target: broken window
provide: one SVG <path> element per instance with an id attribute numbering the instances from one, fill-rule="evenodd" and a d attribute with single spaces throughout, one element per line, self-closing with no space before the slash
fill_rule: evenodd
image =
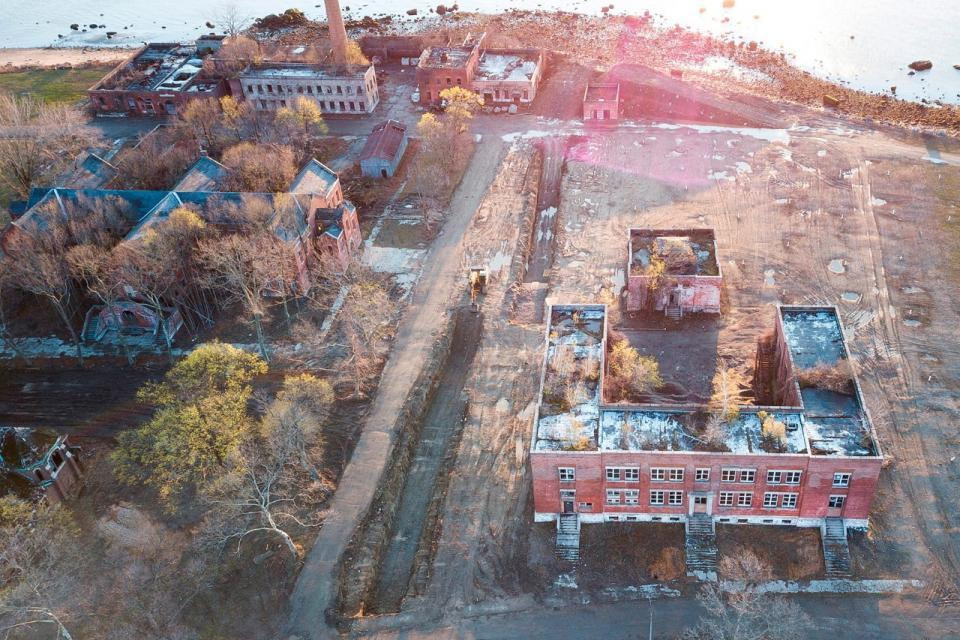
<path id="1" fill-rule="evenodd" d="M 662 506 L 664 503 L 664 497 L 665 492 L 661 490 L 650 490 L 650 504 L 657 506 L 657 505 Z"/>
<path id="2" fill-rule="evenodd" d="M 786 509 L 794 509 L 797 507 L 798 497 L 798 493 L 786 493 L 782 495 L 781 508 Z"/>
<path id="3" fill-rule="evenodd" d="M 741 507 L 752 507 L 752 493 L 737 493 L 737 505 Z"/>
<path id="4" fill-rule="evenodd" d="M 558 467 L 559 480 L 562 482 L 571 482 L 575 481 L 575 467 Z"/>
<path id="5" fill-rule="evenodd" d="M 606 467 L 606 477 L 607 481 L 622 481 L 622 472 L 621 468 L 615 467 Z"/>
<path id="6" fill-rule="evenodd" d="M 606 490 L 606 504 L 611 505 L 620 505 L 620 492 L 616 490 Z"/>
<path id="7" fill-rule="evenodd" d="M 560 496 L 562 500 L 572 500 L 575 498 L 576 490 L 560 490 Z"/>
<path id="8" fill-rule="evenodd" d="M 710 468 L 697 468 L 695 471 L 695 482 L 708 482 L 710 477 Z"/>
<path id="9" fill-rule="evenodd" d="M 720 492 L 719 497 L 719 506 L 724 507 L 729 507 L 733 505 L 733 492 Z"/>
<path id="10" fill-rule="evenodd" d="M 783 471 L 767 471 L 767 484 L 780 484 L 782 480 L 783 476 Z"/>
<path id="11" fill-rule="evenodd" d="M 56 451 L 52 454 L 51 459 L 55 469 L 59 469 L 64 463 L 64 459 L 60 451 Z"/>
<path id="12" fill-rule="evenodd" d="M 593 503 L 589 502 L 579 502 L 579 511 L 584 512 L 591 512 L 593 509 Z"/>
<path id="13" fill-rule="evenodd" d="M 830 495 L 828 504 L 829 508 L 842 508 L 844 505 L 846 496 L 842 495 Z"/>
<path id="14" fill-rule="evenodd" d="M 835 473 L 833 480 L 833 487 L 848 487 L 850 483 L 851 475 L 850 473 Z"/>
<path id="15" fill-rule="evenodd" d="M 628 505 L 638 505 L 639 499 L 639 490 L 634 489 L 632 490 L 624 490 L 624 503 Z"/>
<path id="16" fill-rule="evenodd" d="M 763 508 L 775 508 L 778 506 L 779 498 L 779 494 L 771 492 L 766 492 L 768 493 L 764 493 L 763 504 Z"/>
<path id="17" fill-rule="evenodd" d="M 678 506 L 683 504 L 683 491 L 669 491 L 669 505 L 674 506 Z"/>
<path id="18" fill-rule="evenodd" d="M 785 484 L 792 485 L 796 485 L 800 484 L 801 475 L 802 471 L 785 471 L 784 474 L 784 480 Z"/>

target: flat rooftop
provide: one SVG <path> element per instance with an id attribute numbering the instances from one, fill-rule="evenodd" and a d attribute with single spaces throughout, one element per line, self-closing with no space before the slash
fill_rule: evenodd
<path id="1" fill-rule="evenodd" d="M 458 68 L 466 65 L 476 46 L 475 44 L 468 44 L 464 45 L 444 46 L 432 46 L 426 49 L 422 55 L 419 64 L 420 67 L 441 68 Z"/>
<path id="2" fill-rule="evenodd" d="M 618 100 L 619 96 L 619 84 L 588 84 L 585 92 L 585 96 L 584 100 L 589 102 L 614 101 Z"/>
<path id="3" fill-rule="evenodd" d="M 481 56 L 475 75 L 475 79 L 483 81 L 497 80 L 512 81 L 530 81 L 536 72 L 539 56 L 537 52 L 521 53 L 498 53 L 487 51 Z"/>
<path id="4" fill-rule="evenodd" d="M 240 77 L 246 79 L 308 78 L 313 79 L 351 79 L 363 78 L 370 66 L 355 67 L 319 64 L 291 63 L 271 63 L 260 66 L 250 66 L 241 73 Z"/>
<path id="5" fill-rule="evenodd" d="M 713 276 L 719 275 L 719 266 L 717 261 L 715 235 L 711 229 L 630 229 L 630 270 L 632 275 L 645 275 L 651 267 L 652 262 L 658 258 L 665 264 L 665 274 L 679 276 L 706 275 Z"/>
<path id="6" fill-rule="evenodd" d="M 537 451 L 710 451 L 740 454 L 879 456 L 855 378 L 851 377 L 849 389 L 839 391 L 801 385 L 802 407 L 759 407 L 743 404 L 737 417 L 723 426 L 723 437 L 708 443 L 703 436 L 710 414 L 705 403 L 700 400 L 673 405 L 654 393 L 649 402 L 622 405 L 602 400 L 598 380 L 605 374 L 598 368 L 607 342 L 606 309 L 601 305 L 559 305 L 551 307 L 547 335 L 547 344 L 533 447 Z M 834 307 L 778 307 L 777 311 L 792 358 L 795 353 L 805 368 L 833 364 L 847 358 L 839 317 Z M 785 435 L 780 439 L 765 436 L 764 422 L 782 423 Z M 696 370 L 710 365 L 701 357 L 692 357 L 687 364 Z M 704 350 L 716 350 L 715 334 L 713 344 L 704 346 Z M 708 326 L 703 340 L 711 342 Z M 662 334 L 649 332 L 650 341 Z M 662 376 L 670 384 L 670 371 Z"/>

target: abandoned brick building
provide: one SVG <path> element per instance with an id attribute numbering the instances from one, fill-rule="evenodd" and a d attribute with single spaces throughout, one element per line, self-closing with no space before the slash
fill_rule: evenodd
<path id="1" fill-rule="evenodd" d="M 586 122 L 606 122 L 611 123 L 619 120 L 620 100 L 620 85 L 616 83 L 598 83 L 587 85 L 584 94 L 582 119 Z"/>
<path id="2" fill-rule="evenodd" d="M 630 229 L 628 233 L 628 252 L 626 298 L 627 312 L 662 311 L 669 317 L 679 318 L 688 313 L 720 313 L 722 278 L 713 229 Z"/>
<path id="3" fill-rule="evenodd" d="M 193 44 L 167 43 L 150 43 L 135 52 L 129 59 L 118 66 L 87 91 L 91 106 L 96 113 L 119 113 L 137 116 L 166 116 L 178 114 L 191 99 L 217 99 L 226 94 L 227 87 L 225 80 L 220 74 L 211 74 L 204 70 L 203 59 L 219 40 L 213 41 L 206 35 Z"/>
<path id="4" fill-rule="evenodd" d="M 31 191 L 26 212 L 11 222 L 0 236 L 0 248 L 7 252 L 18 234 L 34 235 L 44 233 L 50 228 L 48 216 L 66 217 L 81 215 L 96 208 L 101 201 L 106 206 L 117 205 L 129 228 L 122 242 L 134 243 L 144 241 L 149 230 L 165 223 L 173 211 L 181 207 L 190 208 L 203 217 L 233 208 L 237 210 L 255 207 L 271 212 L 267 223 L 275 235 L 290 246 L 296 262 L 293 281 L 286 284 L 296 293 L 306 293 L 310 287 L 309 270 L 318 259 L 331 259 L 345 265 L 361 245 L 362 241 L 356 207 L 344 198 L 338 174 L 316 160 L 311 160 L 298 173 L 285 194 L 223 192 L 218 190 L 229 170 L 219 163 L 205 156 L 198 159 L 183 176 L 173 191 L 155 191 L 63 188 L 36 188 Z M 82 336 L 92 342 L 111 340 L 119 331 L 128 336 L 140 336 L 146 339 L 157 336 L 173 337 L 183 325 L 181 311 L 172 307 L 164 308 L 162 316 L 134 297 L 107 308 L 97 304 L 87 311 Z M 224 220 L 210 219 L 211 224 L 222 224 Z"/>
<path id="5" fill-rule="evenodd" d="M 83 468 L 80 462 L 80 449 L 71 445 L 67 436 L 59 435 L 45 429 L 21 429 L 3 426 L 0 430 L 0 494 L 10 493 L 25 499 L 44 498 L 51 503 L 58 503 L 79 489 Z"/>
<path id="6" fill-rule="evenodd" d="M 294 101 L 301 97 L 309 99 L 318 105 L 325 114 L 368 114 L 374 111 L 380 100 L 375 69 L 373 65 L 358 67 L 288 62 L 269 62 L 250 65 L 229 82 L 234 96 L 241 97 L 255 109 L 263 111 L 272 111 L 293 105 Z"/>
<path id="7" fill-rule="evenodd" d="M 538 522 L 572 518 L 578 523 L 614 521 L 687 522 L 695 518 L 713 522 L 805 526 L 821 526 L 832 519 L 845 528 L 866 528 L 883 459 L 858 383 L 849 366 L 849 353 L 836 307 L 776 306 L 774 331 L 761 341 L 756 384 L 768 388 L 768 406 L 744 405 L 724 422 L 719 440 L 705 436 L 711 413 L 705 403 L 617 403 L 604 396 L 608 335 L 607 310 L 604 305 L 556 305 L 550 308 L 540 395 L 534 422 L 531 449 L 535 518 Z M 845 367 L 844 387 L 818 384 L 810 372 L 822 367 Z"/>
<path id="8" fill-rule="evenodd" d="M 535 98 L 543 72 L 544 56 L 540 49 L 490 49 L 486 47 L 486 33 L 477 37 L 469 36 L 459 45 L 429 46 L 422 52 L 417 66 L 416 77 L 420 104 L 426 105 L 439 101 L 441 91 L 454 86 L 462 86 L 480 94 L 485 105 L 510 109 L 529 106 Z"/>

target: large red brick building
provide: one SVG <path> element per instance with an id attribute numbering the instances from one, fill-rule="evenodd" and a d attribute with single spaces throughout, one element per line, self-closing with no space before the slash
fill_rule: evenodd
<path id="1" fill-rule="evenodd" d="M 582 522 L 629 521 L 684 522 L 694 514 L 705 514 L 715 522 L 805 526 L 820 526 L 827 517 L 842 518 L 846 527 L 866 528 L 883 458 L 855 376 L 840 390 L 824 388 L 803 374 L 819 367 L 848 366 L 849 353 L 835 307 L 777 306 L 773 335 L 764 337 L 761 364 L 777 402 L 774 406 L 745 406 L 723 426 L 722 441 L 705 439 L 705 424 L 711 418 L 707 406 L 691 404 L 624 404 L 606 401 L 603 393 L 608 331 L 605 305 L 554 305 L 550 310 L 540 396 L 530 445 L 536 522 L 551 521 L 566 513 L 575 513 Z"/>

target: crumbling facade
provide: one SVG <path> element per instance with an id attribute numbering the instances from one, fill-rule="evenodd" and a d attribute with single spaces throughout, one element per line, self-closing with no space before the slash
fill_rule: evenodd
<path id="1" fill-rule="evenodd" d="M 204 71 L 203 59 L 214 47 L 219 48 L 219 41 L 205 36 L 193 44 L 165 43 L 150 43 L 138 50 L 129 60 L 122 63 L 87 91 L 91 106 L 97 114 L 127 114 L 135 116 L 173 116 L 182 111 L 189 101 L 197 99 L 218 99 L 226 93 L 226 82 L 222 76 Z"/>
<path id="2" fill-rule="evenodd" d="M 708 406 L 692 404 L 625 404 L 606 400 L 604 390 L 608 329 L 605 305 L 554 305 L 550 310 L 540 397 L 534 422 L 530 453 L 536 521 L 551 521 L 563 514 L 575 514 L 581 522 L 633 521 L 682 523 L 697 513 L 721 523 L 820 526 L 828 518 L 840 518 L 846 527 L 866 528 L 883 460 L 882 454 L 856 378 L 849 368 L 849 352 L 835 307 L 777 306 L 772 353 L 781 354 L 762 364 L 787 391 L 784 406 L 745 405 L 723 423 L 720 440 L 707 438 L 705 424 L 712 417 Z M 821 367 L 846 367 L 848 378 L 843 389 L 825 388 L 811 373 Z"/>
<path id="3" fill-rule="evenodd" d="M 26 499 L 41 497 L 52 503 L 57 503 L 74 494 L 79 488 L 82 480 L 83 468 L 80 459 L 80 449 L 71 445 L 67 436 L 58 435 L 44 429 L 22 429 L 3 427 L 0 431 L 0 477 L 2 481 L 0 492 L 9 492 Z"/>
<path id="4" fill-rule="evenodd" d="M 628 259 L 626 269 L 626 310 L 632 313 L 644 311 L 662 311 L 669 316 L 679 318 L 688 313 L 719 313 L 721 304 L 722 276 L 713 229 L 630 229 L 628 237 Z"/>
<path id="5" fill-rule="evenodd" d="M 319 106 L 325 114 L 342 114 L 363 115 L 372 113 L 381 100 L 374 66 L 356 67 L 340 65 L 313 64 L 290 62 L 268 62 L 249 66 L 230 81 L 232 93 L 243 98 L 255 109 L 262 111 L 274 111 L 281 108 L 293 106 L 295 101 L 301 97 L 309 99 Z"/>
<path id="6" fill-rule="evenodd" d="M 419 59 L 416 75 L 420 105 L 427 105 L 439 102 L 441 91 L 456 86 L 464 87 L 481 95 L 484 104 L 490 107 L 512 110 L 529 106 L 535 98 L 544 69 L 544 55 L 540 49 L 487 49 L 485 33 L 478 37 L 468 36 L 460 45 L 430 46 L 424 50 Z"/>
<path id="7" fill-rule="evenodd" d="M 588 84 L 585 90 L 583 101 L 583 109 L 582 120 L 587 123 L 614 123 L 620 119 L 620 87 L 618 83 L 597 84 Z"/>

